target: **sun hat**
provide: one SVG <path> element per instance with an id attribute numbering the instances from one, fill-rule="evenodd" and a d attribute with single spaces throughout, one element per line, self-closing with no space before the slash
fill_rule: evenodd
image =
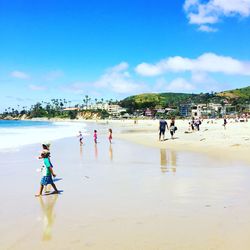
<path id="1" fill-rule="evenodd" d="M 41 144 L 43 145 L 41 146 L 45 146 L 48 150 L 49 149 L 51 144 L 47 142 L 45 142 Z"/>

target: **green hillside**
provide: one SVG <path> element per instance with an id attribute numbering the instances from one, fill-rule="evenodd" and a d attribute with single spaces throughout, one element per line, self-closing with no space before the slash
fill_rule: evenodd
<path id="1" fill-rule="evenodd" d="M 174 106 L 181 102 L 185 102 L 192 99 L 192 97 L 197 96 L 193 94 L 173 93 L 162 93 L 158 94 L 154 93 L 148 93 L 146 94 L 141 94 L 133 96 L 128 97 L 121 101 L 120 102 L 121 106 L 128 108 L 135 109 L 142 109 L 146 108 L 159 106 L 163 107 L 168 106 Z"/>
<path id="2" fill-rule="evenodd" d="M 205 93 L 197 94 L 175 93 L 161 93 L 157 94 L 150 93 L 146 94 L 141 94 L 133 96 L 128 97 L 121 101 L 120 100 L 120 105 L 129 109 L 134 109 L 132 110 L 139 109 L 151 108 L 162 107 L 176 107 L 180 105 L 180 104 L 189 103 L 207 103 L 212 100 L 215 102 L 219 103 L 222 98 L 213 94 Z"/>
<path id="3" fill-rule="evenodd" d="M 132 110 L 149 108 L 172 107 L 177 107 L 181 104 L 188 103 L 196 103 L 194 104 L 203 103 L 220 103 L 226 99 L 231 103 L 236 104 L 241 104 L 245 103 L 250 100 L 250 86 L 248 87 L 233 90 L 225 91 L 218 93 L 203 93 L 197 94 L 175 93 L 149 93 L 136 95 L 128 97 L 120 101 L 120 105 L 126 108 L 131 111 Z"/>
<path id="4" fill-rule="evenodd" d="M 243 100 L 248 101 L 250 100 L 250 86 L 248 86 L 248 87 L 236 89 L 234 90 L 223 91 L 223 92 L 217 94 L 218 96 L 223 97 L 229 99 L 239 99 Z"/>

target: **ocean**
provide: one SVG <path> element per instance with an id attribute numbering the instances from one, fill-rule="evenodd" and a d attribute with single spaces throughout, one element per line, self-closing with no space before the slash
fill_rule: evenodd
<path id="1" fill-rule="evenodd" d="M 38 121 L 20 121 L 4 120 L 0 120 L 0 151 L 5 151 L 16 150 L 20 149 L 20 147 L 32 144 L 40 143 L 45 142 L 50 142 L 58 139 L 77 136 L 79 131 L 83 132 L 83 136 L 87 132 L 86 128 L 86 124 L 83 122 L 60 122 Z"/>

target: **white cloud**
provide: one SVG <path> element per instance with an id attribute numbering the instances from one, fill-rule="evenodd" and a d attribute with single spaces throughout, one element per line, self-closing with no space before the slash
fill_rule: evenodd
<path id="1" fill-rule="evenodd" d="M 188 19 L 190 24 L 195 24 L 200 26 L 199 31 L 212 32 L 211 27 L 207 26 L 209 24 L 214 24 L 220 21 L 222 17 L 233 17 L 231 16 L 250 17 L 250 0 L 209 0 L 205 2 L 201 0 L 186 0 L 184 4 L 184 9 L 187 14 Z"/>
<path id="2" fill-rule="evenodd" d="M 54 70 L 50 72 L 44 77 L 46 81 L 53 81 L 63 76 L 64 76 L 64 72 L 60 70 Z"/>
<path id="3" fill-rule="evenodd" d="M 201 72 L 193 72 L 192 75 L 191 80 L 192 78 L 192 82 L 197 83 L 207 83 L 211 81 L 211 79 L 208 75 L 207 73 Z"/>
<path id="4" fill-rule="evenodd" d="M 106 88 L 114 92 L 121 94 L 127 93 L 131 93 L 135 91 L 140 88 L 140 85 L 136 83 L 135 82 L 130 76 L 129 72 L 127 70 L 129 66 L 127 63 L 122 62 L 114 67 L 107 70 L 107 72 L 100 77 L 95 83 L 94 81 L 94 86 L 97 88 Z"/>
<path id="5" fill-rule="evenodd" d="M 128 69 L 129 67 L 129 66 L 127 62 L 121 62 L 121 63 L 115 66 L 108 69 L 107 71 L 110 72 L 120 72 Z"/>
<path id="6" fill-rule="evenodd" d="M 39 85 L 30 84 L 29 87 L 31 90 L 36 91 L 42 91 L 47 89 L 45 86 Z"/>
<path id="7" fill-rule="evenodd" d="M 101 90 L 112 92 L 119 94 L 126 94 L 133 93 L 137 91 L 142 90 L 143 86 L 142 85 L 135 82 L 130 75 L 128 71 L 129 65 L 125 62 L 121 62 L 121 63 L 113 67 L 106 70 L 104 74 L 99 77 L 100 78 L 95 81 L 91 82 L 77 82 L 72 84 L 65 87 L 64 86 L 64 90 L 72 92 L 76 94 L 80 94 L 94 92 L 92 91 L 98 90 L 98 92 Z"/>
<path id="8" fill-rule="evenodd" d="M 70 93 L 77 94 L 87 94 L 86 91 L 87 93 L 86 89 L 88 88 L 88 84 L 84 82 L 75 82 L 63 87 L 62 89 L 65 91 L 72 92 Z"/>
<path id="9" fill-rule="evenodd" d="M 137 66 L 134 70 L 139 74 L 145 76 L 154 76 L 161 75 L 168 72 L 188 72 L 186 71 L 195 72 L 201 72 L 220 73 L 232 75 L 250 75 L 250 62 L 240 61 L 231 57 L 222 56 L 212 53 L 205 53 L 195 59 L 186 58 L 178 56 L 172 57 L 167 58 L 155 64 L 142 63 Z"/>
<path id="10" fill-rule="evenodd" d="M 173 92 L 179 92 L 177 91 L 184 92 L 189 92 L 195 89 L 195 86 L 191 83 L 186 80 L 187 79 L 181 78 L 176 78 L 167 85 L 166 90 Z"/>
<path id="11" fill-rule="evenodd" d="M 211 26 L 205 25 L 201 25 L 198 29 L 199 31 L 208 32 L 217 32 L 218 30 L 218 29 L 210 27 Z"/>
<path id="12" fill-rule="evenodd" d="M 196 86 L 192 83 L 181 77 L 177 78 L 172 80 L 173 81 L 168 82 L 163 78 L 161 78 L 157 79 L 153 87 L 153 92 L 160 92 L 161 93 L 166 91 L 173 92 L 189 92 L 196 89 Z M 152 92 L 152 88 L 151 91 L 148 92 Z"/>
<path id="13" fill-rule="evenodd" d="M 30 77 L 27 73 L 20 71 L 13 71 L 10 73 L 11 77 L 21 79 L 29 79 Z"/>

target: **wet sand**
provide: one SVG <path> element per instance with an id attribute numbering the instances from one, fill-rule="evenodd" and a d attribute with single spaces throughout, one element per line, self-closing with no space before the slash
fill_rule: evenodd
<path id="1" fill-rule="evenodd" d="M 83 148 L 79 147 L 77 138 L 65 139 L 53 142 L 51 151 L 54 169 L 57 174 L 56 184 L 61 193 L 57 195 L 48 195 L 37 198 L 33 197 L 39 188 L 40 174 L 36 171 L 43 163 L 35 158 L 40 150 L 40 145 L 33 145 L 22 149 L 18 152 L 1 153 L 1 180 L 0 184 L 1 192 L 0 221 L 0 249 L 103 249 L 143 249 L 147 250 L 156 249 L 230 249 L 250 249 L 250 243 L 249 235 L 250 229 L 250 198 L 249 194 L 250 184 L 250 170 L 249 165 L 238 161 L 231 162 L 218 160 L 205 155 L 190 152 L 170 150 L 165 147 L 159 148 L 152 148 L 116 139 L 110 147 L 106 137 L 99 136 L 99 143 L 95 146 L 92 140 L 92 136 L 87 136 Z"/>

